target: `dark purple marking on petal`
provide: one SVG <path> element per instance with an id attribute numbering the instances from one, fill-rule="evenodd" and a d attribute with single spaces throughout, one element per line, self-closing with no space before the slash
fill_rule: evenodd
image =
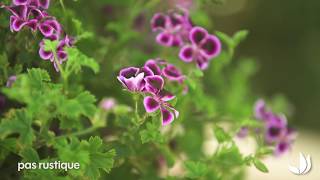
<path id="1" fill-rule="evenodd" d="M 160 103 L 155 99 L 152 97 L 148 96 L 144 98 L 144 105 L 146 112 L 151 113 L 159 109 L 160 105 Z"/>
<path id="2" fill-rule="evenodd" d="M 164 14 L 160 13 L 158 13 L 154 15 L 151 20 L 151 26 L 153 30 L 154 31 L 160 29 L 164 29 L 167 23 L 167 18 Z"/>
<path id="3" fill-rule="evenodd" d="M 170 22 L 172 27 L 175 27 L 182 24 L 183 23 L 181 15 L 180 15 L 176 13 L 171 13 L 169 16 Z"/>
<path id="4" fill-rule="evenodd" d="M 135 77 L 139 71 L 139 68 L 133 67 L 127 67 L 129 68 L 125 68 L 120 71 L 119 76 L 121 76 L 127 79 L 132 78 L 130 77 Z"/>
<path id="5" fill-rule="evenodd" d="M 5 6 L 5 9 L 9 10 L 14 16 L 16 16 L 21 19 L 26 20 L 27 18 L 28 11 L 28 7 L 25 5 L 17 5 L 19 6 L 14 6 L 8 7 L 10 6 Z"/>
<path id="6" fill-rule="evenodd" d="M 149 76 L 153 76 L 154 75 L 153 71 L 148 67 L 147 66 L 140 68 L 139 73 L 143 72 L 145 77 Z"/>
<path id="7" fill-rule="evenodd" d="M 179 58 L 185 62 L 192 62 L 193 58 L 193 50 L 192 46 L 187 45 L 183 47 L 182 47 L 179 53 Z"/>
<path id="8" fill-rule="evenodd" d="M 282 141 L 278 143 L 275 148 L 274 153 L 276 156 L 279 156 L 290 150 L 290 143 L 285 141 Z"/>
<path id="9" fill-rule="evenodd" d="M 151 59 L 147 61 L 144 66 L 148 68 L 152 71 L 154 75 L 161 75 L 161 69 L 158 65 L 158 62 L 152 59 Z"/>
<path id="10" fill-rule="evenodd" d="M 17 18 L 15 18 L 12 16 L 11 15 L 10 22 L 11 20 L 10 25 L 10 29 L 12 29 L 14 31 L 19 31 L 28 23 Z"/>
<path id="11" fill-rule="evenodd" d="M 168 64 L 162 71 L 164 76 L 170 80 L 174 80 L 173 81 L 177 80 L 181 80 L 181 78 L 183 78 L 181 71 L 175 66 L 171 64 Z"/>
<path id="12" fill-rule="evenodd" d="M 207 37 L 208 33 L 204 28 L 200 27 L 195 27 L 191 29 L 189 36 L 190 41 L 195 44 L 199 44 Z"/>
<path id="13" fill-rule="evenodd" d="M 44 9 L 48 9 L 50 4 L 50 0 L 36 0 L 39 2 L 39 6 Z"/>
<path id="14" fill-rule="evenodd" d="M 209 64 L 209 60 L 205 57 L 199 54 L 196 58 L 196 62 L 199 69 L 204 70 L 208 68 Z"/>
<path id="15" fill-rule="evenodd" d="M 31 28 L 32 31 L 36 31 L 37 30 L 38 20 L 36 19 L 32 19 L 28 21 L 26 25 Z"/>
<path id="16" fill-rule="evenodd" d="M 157 44 L 158 42 L 160 45 L 167 46 L 171 46 L 172 44 L 173 39 L 173 35 L 172 34 L 164 33 L 165 32 L 158 34 L 156 37 Z"/>
<path id="17" fill-rule="evenodd" d="M 148 76 L 145 78 L 146 84 L 146 90 L 152 92 L 152 93 L 156 93 L 160 92 L 163 88 L 164 84 L 164 81 L 162 77 L 158 75 L 154 75 L 156 76 Z"/>
<path id="18" fill-rule="evenodd" d="M 208 57 L 208 58 L 212 58 L 215 57 L 220 54 L 221 50 L 221 43 L 219 39 L 215 36 L 211 35 L 207 37 L 201 45 L 201 47 L 200 47 L 204 53 L 204 55 Z"/>
<path id="19" fill-rule="evenodd" d="M 162 121 L 162 126 L 165 126 L 171 123 L 174 119 L 174 114 L 165 108 L 163 107 L 161 107 Z"/>
<path id="20" fill-rule="evenodd" d="M 53 26 L 52 28 L 49 24 L 48 24 L 44 22 L 45 23 L 40 24 L 39 29 L 42 34 L 46 37 L 50 37 L 54 32 Z"/>
<path id="21" fill-rule="evenodd" d="M 44 60 L 48 60 L 52 58 L 53 58 L 53 53 L 51 52 L 45 51 L 43 46 L 41 45 L 40 44 L 39 53 L 40 57 Z"/>
<path id="22" fill-rule="evenodd" d="M 57 58 L 58 56 L 59 60 L 64 61 L 67 59 L 67 53 L 64 51 L 58 51 L 57 54 Z"/>
<path id="23" fill-rule="evenodd" d="M 180 36 L 176 35 L 172 37 L 174 38 L 172 40 L 171 44 L 172 42 L 171 46 L 176 47 L 178 47 L 182 45 L 183 43 L 182 38 Z"/>

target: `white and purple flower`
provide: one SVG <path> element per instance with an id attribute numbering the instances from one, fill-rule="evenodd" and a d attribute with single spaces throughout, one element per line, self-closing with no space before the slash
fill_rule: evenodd
<path id="1" fill-rule="evenodd" d="M 146 88 L 147 92 L 151 95 L 145 97 L 144 100 L 144 106 L 146 110 L 146 112 L 151 113 L 160 110 L 162 119 L 162 125 L 164 126 L 170 124 L 173 120 L 179 116 L 179 112 L 172 107 L 172 106 L 167 102 L 175 98 L 175 96 L 169 92 L 165 90 L 164 89 L 164 81 L 162 77 L 158 75 L 154 75 L 156 76 L 149 76 L 145 78 L 146 84 Z"/>

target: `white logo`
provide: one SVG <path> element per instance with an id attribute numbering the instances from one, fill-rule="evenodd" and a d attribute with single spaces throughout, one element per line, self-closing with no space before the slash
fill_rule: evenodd
<path id="1" fill-rule="evenodd" d="M 289 170 L 293 173 L 297 175 L 302 175 L 306 174 L 310 171 L 312 166 L 311 162 L 311 158 L 308 154 L 306 159 L 305 157 L 300 151 L 300 161 L 299 168 L 289 165 Z"/>

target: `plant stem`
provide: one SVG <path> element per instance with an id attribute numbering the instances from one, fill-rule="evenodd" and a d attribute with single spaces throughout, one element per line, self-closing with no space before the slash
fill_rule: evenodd
<path id="1" fill-rule="evenodd" d="M 59 136 L 55 137 L 58 138 L 63 138 L 69 136 L 80 136 L 88 134 L 93 132 L 98 129 L 98 127 L 92 126 L 88 128 L 81 131 L 79 131 L 72 133 Z"/>

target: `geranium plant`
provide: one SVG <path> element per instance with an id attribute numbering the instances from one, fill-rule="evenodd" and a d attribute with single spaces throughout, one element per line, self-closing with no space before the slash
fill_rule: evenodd
<path id="1" fill-rule="evenodd" d="M 0 134 L 0 172 L 4 179 L 22 178 L 27 179 L 184 179 L 243 179 L 246 167 L 252 165 L 264 173 L 269 172 L 262 160 L 268 156 L 280 156 L 289 150 L 295 138 L 296 132 L 289 127 L 285 115 L 276 111 L 272 111 L 271 106 L 250 90 L 250 79 L 256 71 L 256 62 L 251 59 L 235 57 L 236 48 L 249 34 L 247 30 L 241 30 L 230 36 L 215 29 L 209 21 L 213 21 L 206 13 L 193 7 L 201 7 L 204 2 L 180 1 L 117 1 L 105 0 L 89 1 L 8 0 L 1 2 L 0 24 L 1 28 L 0 63 L 0 82 L 1 86 L 0 105 L 1 109 Z M 27 167 L 26 163 L 42 163 L 54 162 L 79 163 L 79 169 Z M 251 137 L 255 139 L 256 147 L 250 154 L 242 154 L 234 139 L 241 138 Z M 218 142 L 217 147 L 205 147 L 205 142 L 212 139 Z M 25 163 L 24 169 L 17 168 L 19 163 Z"/>

